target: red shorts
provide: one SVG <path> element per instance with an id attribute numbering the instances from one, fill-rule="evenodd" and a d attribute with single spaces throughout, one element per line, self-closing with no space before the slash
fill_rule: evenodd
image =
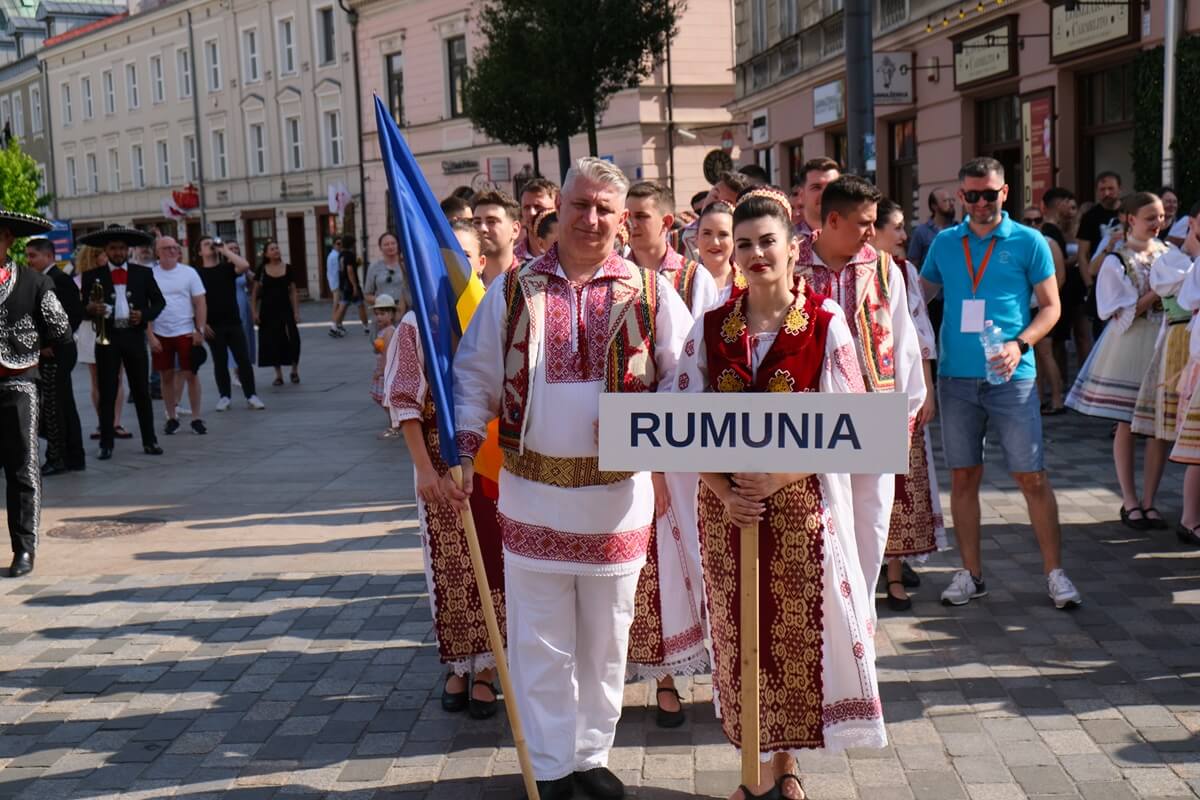
<path id="1" fill-rule="evenodd" d="M 158 339 L 162 346 L 161 352 L 152 352 L 152 364 L 154 371 L 160 372 L 173 369 L 191 370 L 190 358 L 192 345 L 192 334 L 186 334 L 179 336 L 159 336 Z"/>

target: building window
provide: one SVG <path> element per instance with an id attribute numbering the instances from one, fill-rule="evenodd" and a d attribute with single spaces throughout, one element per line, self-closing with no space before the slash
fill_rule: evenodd
<path id="1" fill-rule="evenodd" d="M 198 157 L 196 145 L 196 138 L 192 135 L 185 135 L 183 138 L 183 145 L 185 158 L 186 178 L 187 182 L 194 182 L 198 180 Z"/>
<path id="2" fill-rule="evenodd" d="M 139 189 L 145 188 L 144 156 L 142 147 L 139 143 L 131 146 L 131 168 L 134 188 Z"/>
<path id="3" fill-rule="evenodd" d="M 182 48 L 176 51 L 177 73 L 177 84 L 178 94 L 180 99 L 186 99 L 192 97 L 193 87 L 190 53 L 189 48 Z"/>
<path id="4" fill-rule="evenodd" d="M 1080 127 L 1078 185 L 1092 187 L 1097 173 L 1108 170 L 1118 172 L 1126 185 L 1132 183 L 1132 153 L 1134 145 L 1134 108 L 1137 85 L 1136 70 L 1133 61 L 1108 67 L 1100 71 L 1080 76 L 1077 81 Z"/>
<path id="5" fill-rule="evenodd" d="M 398 52 L 386 56 L 385 62 L 389 108 L 392 116 L 398 126 L 404 127 L 403 82 L 403 54 Z"/>
<path id="6" fill-rule="evenodd" d="M 887 30 L 902 24 L 908 17 L 909 10 L 908 5 L 908 0 L 878 0 L 878 17 L 881 30 Z"/>
<path id="7" fill-rule="evenodd" d="M 90 77 L 81 77 L 81 96 L 83 111 L 83 120 L 91 120 L 94 116 L 94 108 L 92 88 Z"/>
<path id="8" fill-rule="evenodd" d="M 161 103 L 165 101 L 165 80 L 163 66 L 161 56 L 155 55 L 150 58 L 150 66 L 152 85 L 152 99 L 155 104 Z"/>
<path id="9" fill-rule="evenodd" d="M 170 171 L 168 142 L 165 140 L 160 140 L 156 142 L 156 150 L 158 171 L 159 185 L 165 187 L 171 185 L 171 176 Z"/>
<path id="10" fill-rule="evenodd" d="M 249 29 L 242 32 L 244 63 L 244 83 L 258 82 L 261 78 L 257 29 Z"/>
<path id="11" fill-rule="evenodd" d="M 120 175 L 119 152 L 115 147 L 108 150 L 108 181 L 109 191 L 115 193 L 120 192 Z"/>
<path id="12" fill-rule="evenodd" d="M 764 51 L 767 45 L 767 0 L 752 0 L 751 17 L 752 50 L 755 54 Z"/>
<path id="13" fill-rule="evenodd" d="M 779 25 L 781 37 L 788 37 L 797 33 L 799 29 L 798 18 L 798 0 L 779 0 Z"/>
<path id="14" fill-rule="evenodd" d="M 95 153 L 89 153 L 85 155 L 85 163 L 87 172 L 88 190 L 91 194 L 99 194 L 99 183 L 97 159 Z"/>
<path id="15" fill-rule="evenodd" d="M 73 121 L 72 101 L 70 84 L 64 82 L 60 87 L 60 96 L 61 100 L 63 125 L 71 125 Z"/>
<path id="16" fill-rule="evenodd" d="M 134 110 L 140 107 L 140 97 L 138 85 L 137 66 L 134 62 L 125 66 L 127 98 L 127 105 L 130 110 Z"/>
<path id="17" fill-rule="evenodd" d="M 10 126 L 11 120 L 10 101 L 8 96 L 0 97 L 0 130 Z M 4 144 L 0 141 L 0 145 Z"/>
<path id="18" fill-rule="evenodd" d="M 324 114 L 324 123 L 326 142 L 326 154 L 327 166 L 333 167 L 342 166 L 344 157 L 343 146 L 343 136 L 340 111 L 329 111 Z"/>
<path id="19" fill-rule="evenodd" d="M 278 20 L 279 66 L 280 75 L 289 75 L 296 73 L 295 35 L 294 20 L 290 18 Z"/>
<path id="20" fill-rule="evenodd" d="M 107 70 L 102 73 L 102 90 L 104 94 L 104 110 L 107 115 L 115 114 L 115 86 L 113 74 L 111 70 Z"/>
<path id="21" fill-rule="evenodd" d="M 448 67 L 448 81 L 450 108 L 450 114 L 452 118 L 464 115 L 463 102 L 463 94 L 467 65 L 467 54 L 465 36 L 459 35 L 446 40 Z"/>
<path id="22" fill-rule="evenodd" d="M 980 156 L 986 156 L 997 159 L 1003 167 L 1010 187 L 1009 198 L 1005 208 L 1012 217 L 1020 217 L 1023 193 L 1022 176 L 1021 116 L 1019 98 L 1014 94 L 977 101 L 976 106 L 977 111 L 975 152 Z"/>
<path id="23" fill-rule="evenodd" d="M 66 157 L 66 164 L 68 196 L 76 196 L 78 193 L 78 188 L 76 166 L 76 162 L 74 157 Z"/>
<path id="24" fill-rule="evenodd" d="M 42 99 L 41 86 L 30 86 L 31 125 L 31 129 L 34 134 L 41 133 L 43 129 L 42 110 Z"/>
<path id="25" fill-rule="evenodd" d="M 286 140 L 286 166 L 291 171 L 299 171 L 303 169 L 303 154 L 301 136 L 301 121 L 299 117 L 288 117 L 283 120 Z"/>
<path id="26" fill-rule="evenodd" d="M 207 82 L 207 88 L 209 93 L 220 91 L 221 87 L 220 57 L 219 50 L 219 44 L 217 40 L 213 39 L 206 42 L 204 47 Z"/>
<path id="27" fill-rule="evenodd" d="M 249 171 L 254 175 L 264 175 L 267 171 L 267 163 L 265 127 L 262 123 L 254 123 L 249 125 L 248 136 Z"/>
<path id="28" fill-rule="evenodd" d="M 224 179 L 228 177 L 227 161 L 226 154 L 226 139 L 224 130 L 213 130 L 211 134 L 212 139 L 213 167 L 214 173 L 217 178 Z"/>
<path id="29" fill-rule="evenodd" d="M 21 138 L 25 136 L 24 113 L 23 100 L 20 92 L 17 92 L 12 95 L 12 132 L 16 137 Z"/>
<path id="30" fill-rule="evenodd" d="M 336 50 L 335 19 L 332 7 L 317 9 L 318 63 L 321 67 L 336 63 Z"/>

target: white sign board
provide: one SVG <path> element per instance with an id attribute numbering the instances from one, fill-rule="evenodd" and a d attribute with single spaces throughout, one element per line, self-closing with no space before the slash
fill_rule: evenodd
<path id="1" fill-rule="evenodd" d="M 878 52 L 873 55 L 874 63 L 874 98 L 876 105 L 899 104 L 909 104 L 914 102 L 913 81 L 913 52 Z"/>
<path id="2" fill-rule="evenodd" d="M 836 80 L 813 88 L 814 126 L 818 127 L 842 121 L 845 117 L 844 88 L 841 80 Z"/>
<path id="3" fill-rule="evenodd" d="M 873 474 L 908 473 L 907 397 L 904 393 L 850 394 L 794 393 L 755 393 L 653 394 L 611 393 L 601 395 L 599 461 L 602 471 L 725 472 L 739 471 Z"/>

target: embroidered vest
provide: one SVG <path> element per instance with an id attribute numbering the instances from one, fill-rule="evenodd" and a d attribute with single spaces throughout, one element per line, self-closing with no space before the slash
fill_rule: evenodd
<path id="1" fill-rule="evenodd" d="M 702 265 L 692 260 L 684 258 L 682 268 L 668 272 L 667 275 L 670 279 L 673 287 L 683 300 L 690 312 L 692 308 L 697 270 L 703 269 Z"/>
<path id="2" fill-rule="evenodd" d="M 818 391 L 825 357 L 825 342 L 832 314 L 821 308 L 821 298 L 806 287 L 795 298 L 772 344 L 755 373 L 752 364 L 752 349 L 743 307 L 745 295 L 740 294 L 704 315 L 705 348 L 711 389 L 718 392 L 793 392 Z"/>
<path id="3" fill-rule="evenodd" d="M 546 315 L 546 287 L 552 276 L 534 271 L 527 265 L 504 276 L 506 308 L 504 354 L 505 373 L 499 420 L 500 448 L 517 453 L 523 452 L 523 438 L 528 419 L 530 382 L 542 353 Z M 608 346 L 605 361 L 605 392 L 653 392 L 658 385 L 654 349 L 656 338 L 657 282 L 654 273 L 629 263 L 631 277 L 610 279 L 612 297 L 607 336 Z"/>

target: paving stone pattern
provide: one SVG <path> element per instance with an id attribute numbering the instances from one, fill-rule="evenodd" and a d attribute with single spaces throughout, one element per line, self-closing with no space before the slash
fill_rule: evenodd
<path id="1" fill-rule="evenodd" d="M 441 680 L 424 582 L 412 546 L 411 524 L 372 536 L 369 546 L 380 554 L 407 547 L 408 569 L 256 571 L 246 533 L 228 532 L 239 546 L 214 552 L 202 572 L 161 571 L 143 560 L 118 573 L 70 577 L 42 571 L 22 581 L 0 580 L 0 798 L 393 798 L 520 798 L 517 762 L 503 716 L 481 723 L 439 710 Z M 948 610 L 935 602 L 955 560 L 953 551 L 929 560 L 913 614 L 881 613 L 877 640 L 881 688 L 891 744 L 886 750 L 801 758 L 806 788 L 813 799 L 1009 800 L 1013 798 L 1153 799 L 1200 797 L 1200 554 L 1178 547 L 1171 532 L 1138 533 L 1112 522 L 1116 509 L 1107 426 L 1071 415 L 1050 421 L 1050 460 L 1061 506 L 1067 569 L 1085 596 L 1085 607 L 1068 614 L 1050 606 L 1023 502 L 1007 477 L 989 475 L 983 495 L 987 600 Z M 655 729 L 646 684 L 630 684 L 611 764 L 638 798 L 726 797 L 736 784 L 738 763 L 714 716 L 709 680 L 681 681 L 689 722 L 673 732 Z M 362 407 L 366 379 L 331 389 L 323 403 Z M 1171 467 L 1158 504 L 1169 517 L 1178 508 L 1181 470 Z M 308 330 L 305 358 L 330 359 L 335 344 Z M 352 432 L 368 441 L 381 415 Z M 228 456 L 247 446 L 234 442 L 221 445 Z M 144 550 L 165 546 L 149 534 Z M 317 549 L 306 563 L 325 565 Z"/>

